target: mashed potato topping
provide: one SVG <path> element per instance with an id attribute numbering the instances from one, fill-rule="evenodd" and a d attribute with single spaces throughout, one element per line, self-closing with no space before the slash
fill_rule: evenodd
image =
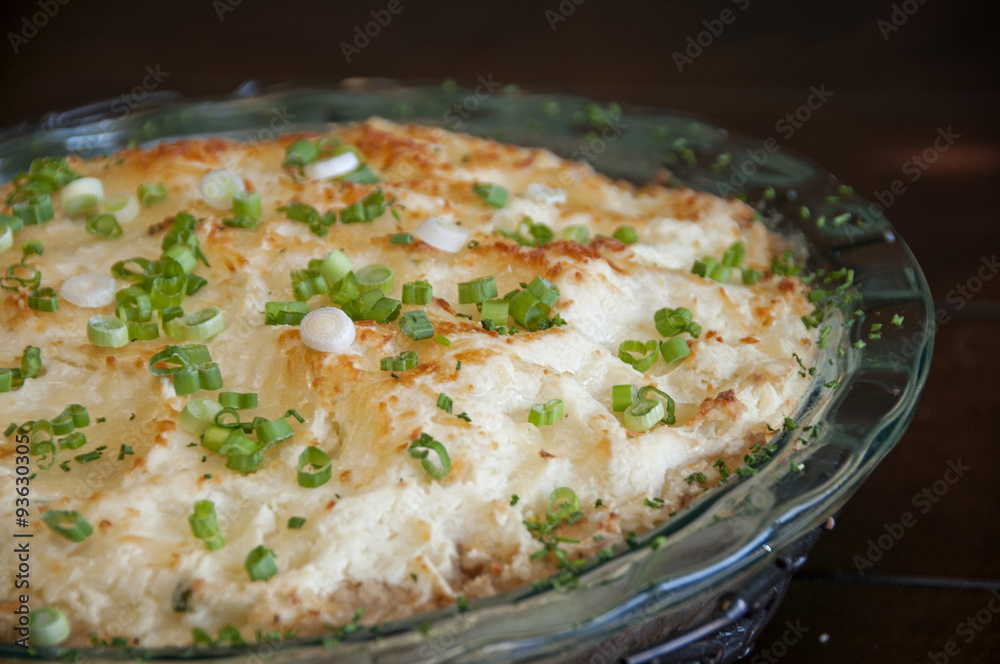
<path id="1" fill-rule="evenodd" d="M 350 621 L 360 608 L 366 625 L 484 596 L 533 581 L 662 522 L 719 479 L 718 458 L 731 470 L 791 414 L 810 383 L 793 354 L 807 363 L 815 356 L 816 337 L 799 319 L 812 310 L 799 279 L 771 274 L 771 262 L 783 248 L 744 204 L 686 190 L 620 183 L 552 154 L 435 129 L 374 120 L 331 130 L 376 178 L 312 179 L 282 161 L 297 135 L 251 144 L 215 139 L 180 140 L 91 160 L 69 159 L 73 171 L 102 181 L 104 195 L 136 191 L 141 183 L 164 183 L 168 195 L 122 224 L 122 237 L 107 240 L 85 231 L 84 216 L 67 216 L 54 194 L 55 218 L 19 231 L 0 268 L 20 261 L 20 243 L 39 240 L 45 252 L 24 259 L 41 272 L 41 286 L 57 289 L 70 277 L 91 272 L 110 275 L 113 263 L 134 257 L 157 258 L 175 215 L 184 210 L 198 219 L 195 234 L 207 262 L 192 269 L 208 283 L 182 302 L 186 314 L 216 305 L 227 329 L 204 342 L 221 373 L 224 391 L 258 394 L 258 406 L 239 417 L 276 419 L 293 408 L 305 421 L 287 417 L 295 435 L 265 450 L 255 471 L 243 474 L 180 425 L 181 412 L 192 399 L 218 397 L 216 390 L 178 396 L 171 378 L 150 373 L 151 357 L 176 341 L 166 336 L 107 349 L 88 342 L 88 317 L 115 314 L 114 305 L 83 309 L 64 300 L 54 313 L 29 308 L 26 289 L 2 291 L 0 366 L 14 367 L 26 346 L 40 347 L 43 367 L 39 375 L 0 397 L 1 425 L 54 419 L 71 403 L 87 407 L 86 446 L 31 460 L 32 608 L 57 607 L 70 622 L 69 644 L 87 645 L 89 635 L 147 646 L 187 645 L 194 627 L 213 635 L 229 624 L 251 640 L 255 630 L 291 629 L 301 636 Z M 358 269 L 382 263 L 395 272 L 386 296 L 400 300 L 403 283 L 425 279 L 434 290 L 431 304 L 402 304 L 402 311 L 424 311 L 434 328 L 432 337 L 414 341 L 394 322 L 357 321 L 354 342 L 342 352 L 321 352 L 305 346 L 295 325 L 265 325 L 265 302 L 294 302 L 290 273 L 341 249 Z M 494 275 L 499 298 L 540 276 L 559 288 L 547 330 L 485 330 L 475 304 L 460 304 L 458 283 Z M 664 308 L 687 308 L 702 332 L 683 335 L 691 354 L 669 365 L 662 356 L 642 373 L 618 357 L 622 341 L 663 341 L 653 315 Z M 232 214 L 208 204 L 201 188 L 203 175 L 217 169 L 229 169 L 263 202 L 259 224 L 251 230 L 222 224 Z M 611 404 L 615 385 L 655 386 L 675 402 L 675 422 L 633 434 Z M 372 221 L 331 224 L 322 236 L 286 214 L 291 201 L 338 213 L 380 189 L 386 206 Z M 582 514 L 558 524 L 556 534 L 573 540 L 543 554 L 539 533 L 524 524 L 545 521 L 551 493 L 562 486 L 573 490 Z M 758 283 L 745 285 L 736 269 L 724 284 L 692 273 L 694 261 L 722 255 L 736 241 L 745 246 L 744 266 L 764 272 Z M 417 229 L 430 216 L 467 228 L 469 241 L 456 253 L 392 236 Z M 193 535 L 188 518 L 199 499 L 213 502 L 225 546 L 211 551 Z M 299 486 L 299 456 L 309 446 L 318 446 L 331 460 L 331 478 L 315 489 Z M 451 461 L 449 473 L 437 480 L 408 449 L 424 433 L 441 443 Z M 47 510 L 77 511 L 94 531 L 79 543 L 58 535 L 40 517 Z M 9 561 L 3 571 L 1 627 L 13 642 L 14 569 Z M 0 447 L 0 492 L 15 495 L 15 434 Z M 258 545 L 272 551 L 277 574 L 252 582 L 244 562 Z M 530 424 L 531 407 L 560 398 L 564 413 L 553 425 Z M 420 358 L 412 370 L 381 370 L 380 360 L 410 350 Z M 472 190 L 477 182 L 499 185 L 510 194 L 500 208 Z M 625 224 L 633 226 L 639 242 L 625 244 L 611 236 Z M 560 238 L 573 224 L 587 228 L 589 242 Z M 14 500 L 0 502 L 2 523 L 14 524 Z M 333 305 L 327 293 L 308 298 L 309 309 Z M 438 406 L 441 393 L 453 400 L 452 413 Z M 13 547 L 9 527 L 2 536 L 5 552 Z"/>

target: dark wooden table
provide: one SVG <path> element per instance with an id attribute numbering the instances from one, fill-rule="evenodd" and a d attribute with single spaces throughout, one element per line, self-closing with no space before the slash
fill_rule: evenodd
<path id="1" fill-rule="evenodd" d="M 142 84 L 195 96 L 228 92 L 244 80 L 332 82 L 351 76 L 441 79 L 449 76 L 469 85 L 482 76 L 532 89 L 561 89 L 703 113 L 759 137 L 780 136 L 782 146 L 807 154 L 868 197 L 892 198 L 888 214 L 923 266 L 937 305 L 951 318 L 936 334 L 934 362 L 924 396 L 909 431 L 839 515 L 837 528 L 824 534 L 770 626 L 763 633 L 748 662 L 1000 662 L 1000 504 L 997 417 L 1000 412 L 1000 285 L 997 272 L 1000 177 L 997 4 L 924 0 L 831 3 L 824 8 L 792 1 L 730 0 L 694 4 L 584 0 L 488 3 L 400 0 L 393 15 L 388 0 L 352 4 L 247 0 L 157 3 L 14 0 L 4 3 L 0 20 L 5 43 L 0 46 L 0 124 L 98 99 L 133 95 Z M 807 101 L 814 85 L 827 98 L 789 133 L 776 124 Z M 366 45 L 354 30 L 372 19 L 372 10 L 386 22 Z M 957 135 L 945 150 L 932 150 L 939 134 Z"/>

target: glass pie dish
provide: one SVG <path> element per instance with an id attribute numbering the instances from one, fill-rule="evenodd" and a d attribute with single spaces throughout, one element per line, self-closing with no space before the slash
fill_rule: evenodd
<path id="1" fill-rule="evenodd" d="M 830 329 L 816 373 L 793 419 L 799 426 L 775 433 L 773 457 L 754 474 L 722 484 L 658 527 L 632 538 L 607 559 L 592 559 L 577 575 L 563 574 L 489 598 L 372 627 L 338 630 L 324 637 L 276 637 L 233 647 L 24 649 L 12 644 L 0 644 L 0 655 L 38 659 L 240 661 L 309 662 L 577 662 L 730 661 L 741 654 L 779 600 L 790 573 L 803 563 L 819 526 L 838 510 L 902 435 L 912 416 L 930 364 L 932 307 L 926 282 L 911 253 L 881 213 L 811 161 L 683 112 L 602 104 L 564 94 L 526 94 L 514 88 L 468 90 L 451 86 L 407 86 L 379 80 L 355 80 L 338 89 L 282 89 L 261 93 L 251 84 L 223 100 L 184 101 L 172 93 L 155 93 L 134 108 L 111 102 L 95 104 L 0 132 L 0 179 L 10 180 L 36 157 L 72 154 L 87 157 L 185 136 L 222 136 L 249 143 L 268 140 L 280 133 L 320 129 L 373 116 L 437 126 L 525 146 L 545 147 L 564 157 L 587 161 L 604 174 L 639 184 L 659 180 L 721 195 L 738 195 L 758 209 L 764 222 L 805 254 L 809 273 L 853 271 L 852 299 L 830 315 Z M 880 334 L 871 335 L 872 324 L 881 324 Z"/>

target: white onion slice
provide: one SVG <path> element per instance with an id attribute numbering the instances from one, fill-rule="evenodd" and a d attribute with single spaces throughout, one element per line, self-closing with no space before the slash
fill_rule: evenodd
<path id="1" fill-rule="evenodd" d="M 226 169 L 217 169 L 207 173 L 201 178 L 200 185 L 201 192 L 206 201 L 214 208 L 222 210 L 229 210 L 232 206 L 232 199 L 235 194 L 245 191 L 245 186 L 241 177 Z"/>
<path id="2" fill-rule="evenodd" d="M 436 248 L 453 253 L 459 251 L 464 247 L 469 234 L 468 230 L 458 225 L 438 217 L 430 217 L 412 232 L 416 237 Z"/>
<path id="3" fill-rule="evenodd" d="M 98 308 L 112 303 L 115 298 L 116 284 L 114 279 L 107 275 L 96 273 L 86 273 L 69 278 L 61 285 L 59 293 L 60 297 L 74 305 L 85 308 Z"/>
<path id="4" fill-rule="evenodd" d="M 103 199 L 103 184 L 98 178 L 90 177 L 83 177 L 72 181 L 63 186 L 60 192 L 60 200 L 65 214 L 76 215 L 96 209 Z"/>
<path id="5" fill-rule="evenodd" d="M 130 193 L 117 193 L 105 197 L 100 204 L 100 209 L 102 212 L 112 214 L 119 223 L 127 223 L 136 217 L 140 210 L 138 201 L 135 196 Z"/>
<path id="6" fill-rule="evenodd" d="M 560 204 L 567 202 L 567 191 L 557 188 L 551 188 L 538 183 L 531 183 L 526 188 L 524 193 L 528 197 L 538 202 L 547 203 L 556 203 Z"/>
<path id="7" fill-rule="evenodd" d="M 360 162 L 357 156 L 352 152 L 346 152 L 325 160 L 312 163 L 304 167 L 303 171 L 306 177 L 312 179 L 325 179 L 337 177 L 351 173 L 360 166 Z"/>
<path id="8" fill-rule="evenodd" d="M 334 307 L 324 307 L 312 311 L 303 318 L 299 326 L 300 336 L 304 344 L 310 348 L 323 352 L 340 352 L 347 349 L 354 342 L 356 333 L 354 322 L 341 309 Z"/>

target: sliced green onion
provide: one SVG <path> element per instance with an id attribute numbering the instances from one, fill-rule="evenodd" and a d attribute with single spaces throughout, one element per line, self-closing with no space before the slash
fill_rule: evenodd
<path id="1" fill-rule="evenodd" d="M 154 322 L 127 322 L 128 336 L 130 341 L 145 341 L 159 338 L 159 326 Z"/>
<path id="2" fill-rule="evenodd" d="M 116 239 L 122 236 L 123 231 L 116 217 L 112 214 L 107 214 L 95 213 L 87 216 L 85 223 L 85 229 L 93 235 L 106 239 Z"/>
<path id="3" fill-rule="evenodd" d="M 414 351 L 405 351 L 395 356 L 384 357 L 380 361 L 380 369 L 383 371 L 404 371 L 414 369 L 418 364 L 418 354 Z"/>
<path id="4" fill-rule="evenodd" d="M 207 173 L 201 178 L 200 189 L 203 197 L 210 206 L 220 210 L 227 210 L 231 208 L 234 195 L 245 192 L 245 185 L 242 179 L 231 171 L 224 169 L 217 169 Z"/>
<path id="5" fill-rule="evenodd" d="M 306 139 L 299 139 L 290 144 L 286 149 L 285 158 L 282 166 L 292 166 L 303 167 L 316 161 L 319 155 L 319 149 L 315 143 Z"/>
<path id="6" fill-rule="evenodd" d="M 81 177 L 65 185 L 60 192 L 60 199 L 64 213 L 71 215 L 76 215 L 96 209 L 104 197 L 103 184 L 98 178 L 88 177 Z"/>
<path id="7" fill-rule="evenodd" d="M 472 186 L 472 191 L 483 200 L 486 204 L 496 208 L 503 208 L 507 202 L 509 193 L 505 188 L 499 185 L 490 183 L 477 183 Z"/>
<path id="8" fill-rule="evenodd" d="M 294 516 L 289 518 L 287 524 L 287 528 L 290 529 L 300 530 L 305 523 L 306 523 L 306 519 L 302 517 Z"/>
<path id="9" fill-rule="evenodd" d="M 161 310 L 171 306 L 177 306 L 181 304 L 186 294 L 186 281 L 182 275 L 170 277 L 158 277 L 153 280 L 149 295 L 150 303 L 153 309 Z"/>
<path id="10" fill-rule="evenodd" d="M 639 243 L 639 237 L 634 227 L 629 224 L 622 224 L 613 233 L 614 238 L 625 244 Z"/>
<path id="11" fill-rule="evenodd" d="M 54 212 L 50 196 L 46 193 L 29 196 L 26 200 L 13 204 L 12 207 L 12 212 L 23 221 L 24 225 L 34 225 L 46 222 L 54 217 Z"/>
<path id="12" fill-rule="evenodd" d="M 179 417 L 179 424 L 186 432 L 199 436 L 203 435 L 209 427 L 213 426 L 216 416 L 224 407 L 218 402 L 211 399 L 195 399 L 186 404 Z"/>
<path id="13" fill-rule="evenodd" d="M 0 367 L 0 393 L 5 393 L 10 391 L 13 386 L 13 375 L 15 370 Z M 10 435 L 8 432 L 4 435 Z"/>
<path id="14" fill-rule="evenodd" d="M 28 306 L 33 309 L 46 312 L 53 312 L 59 309 L 59 299 L 55 290 L 50 287 L 44 287 L 33 290 L 28 293 Z"/>
<path id="15" fill-rule="evenodd" d="M 277 574 L 278 570 L 275 561 L 275 555 L 273 551 L 266 549 L 263 545 L 259 545 L 250 552 L 245 559 L 244 566 L 248 574 L 251 581 L 265 581 Z"/>
<path id="16" fill-rule="evenodd" d="M 188 274 L 185 277 L 185 291 L 186 295 L 192 295 L 199 291 L 203 286 L 207 284 L 207 280 L 198 275 Z"/>
<path id="17" fill-rule="evenodd" d="M 116 262 L 112 267 L 112 276 L 117 279 L 129 281 L 142 281 L 145 277 L 145 270 L 151 261 L 142 257 L 134 257 L 132 258 Z M 139 271 L 130 270 L 127 265 L 133 263 L 139 267 Z"/>
<path id="18" fill-rule="evenodd" d="M 626 384 L 624 385 L 615 385 L 612 389 L 612 406 L 614 412 L 621 412 L 627 409 L 637 398 L 638 392 L 638 388 L 633 385 Z"/>
<path id="19" fill-rule="evenodd" d="M 722 265 L 733 268 L 740 268 L 745 257 L 745 246 L 743 242 L 738 241 L 733 243 L 725 250 L 722 261 Z"/>
<path id="20" fill-rule="evenodd" d="M 668 364 L 672 364 L 686 358 L 690 353 L 690 349 L 685 339 L 680 337 L 676 337 L 663 342 L 659 345 L 660 351 L 664 359 Z"/>
<path id="21" fill-rule="evenodd" d="M 161 261 L 169 259 L 175 262 L 179 268 L 179 272 L 185 274 L 192 272 L 198 264 L 197 252 L 190 247 L 180 244 L 175 244 L 164 250 Z M 179 274 L 174 276 L 180 276 Z"/>
<path id="22" fill-rule="evenodd" d="M 510 300 L 509 314 L 517 324 L 529 330 L 534 330 L 538 328 L 539 323 L 546 313 L 546 307 L 533 293 L 527 290 L 523 290 L 516 293 Z"/>
<path id="23" fill-rule="evenodd" d="M 696 260 L 693 265 L 691 272 L 702 277 L 709 278 L 710 273 L 713 271 L 718 264 L 718 262 L 709 257 L 705 257 L 700 260 Z"/>
<path id="24" fill-rule="evenodd" d="M 451 342 L 446 336 L 442 335 L 438 335 L 435 339 L 436 342 L 446 347 L 451 347 Z"/>
<path id="25" fill-rule="evenodd" d="M 392 289 L 394 281 L 394 274 L 392 269 L 382 264 L 371 264 L 362 267 L 354 273 L 357 281 L 359 292 L 363 292 L 375 289 L 381 290 L 383 294 L 388 294 Z"/>
<path id="26" fill-rule="evenodd" d="M 459 304 L 480 303 L 488 299 L 497 297 L 497 290 L 495 276 L 491 276 L 481 277 L 468 282 L 462 282 L 458 284 Z"/>
<path id="27" fill-rule="evenodd" d="M 638 433 L 644 432 L 650 429 L 664 417 L 664 407 L 661 401 L 653 399 L 639 399 L 627 407 L 624 414 L 624 423 L 627 429 L 633 432 Z"/>
<path id="28" fill-rule="evenodd" d="M 693 315 L 691 311 L 685 308 L 662 308 L 654 313 L 654 323 L 659 333 L 665 337 L 676 336 L 687 331 L 694 339 L 700 335 L 702 329 L 700 324 L 693 322 Z"/>
<path id="29" fill-rule="evenodd" d="M 428 434 L 422 433 L 420 437 L 411 443 L 408 450 L 411 457 L 420 460 L 425 471 L 437 480 L 443 479 L 449 474 L 451 467 L 451 461 L 446 449 L 443 445 Z M 439 464 L 435 465 L 429 458 L 429 451 L 433 451 L 437 455 Z"/>
<path id="30" fill-rule="evenodd" d="M 657 395 L 665 405 L 666 414 L 662 417 L 661 421 L 666 424 L 671 425 L 675 423 L 675 401 L 666 393 L 653 386 L 646 386 L 639 389 L 638 400 L 647 399 L 651 392 Z"/>
<path id="31" fill-rule="evenodd" d="M 336 179 L 341 181 L 354 182 L 361 184 L 374 184 L 380 182 L 381 178 L 366 164 L 363 164 L 351 172 Z"/>
<path id="32" fill-rule="evenodd" d="M 319 180 L 340 177 L 349 174 L 361 165 L 361 161 L 355 153 L 347 151 L 322 161 L 318 161 L 307 164 L 303 170 L 305 177 L 312 179 Z"/>
<path id="33" fill-rule="evenodd" d="M 341 310 L 333 307 L 322 307 L 311 312 L 300 322 L 300 336 L 304 344 L 310 348 L 323 352 L 340 352 L 345 350 L 354 342 L 356 331 L 353 321 Z"/>
<path id="34" fill-rule="evenodd" d="M 208 500 L 199 500 L 194 503 L 193 513 L 188 516 L 189 526 L 194 537 L 203 541 L 206 549 L 213 551 L 220 549 L 225 545 L 225 537 L 218 524 L 214 503 Z"/>
<path id="35" fill-rule="evenodd" d="M 418 305 L 425 305 L 431 303 L 433 296 L 433 289 L 427 280 L 417 280 L 416 281 L 404 283 L 402 290 L 402 301 L 405 304 Z"/>
<path id="36" fill-rule="evenodd" d="M 384 195 L 381 189 L 377 189 L 363 198 L 361 202 L 363 207 L 365 221 L 372 221 L 382 215 L 385 209 L 385 204 Z"/>
<path id="37" fill-rule="evenodd" d="M 117 318 L 109 316 L 93 316 L 88 319 L 87 333 L 88 341 L 97 346 L 111 348 L 120 348 L 129 343 L 127 323 Z"/>
<path id="38" fill-rule="evenodd" d="M 742 268 L 742 280 L 744 284 L 749 285 L 756 284 L 763 276 L 763 271 L 753 268 Z"/>
<path id="39" fill-rule="evenodd" d="M 621 343 L 618 350 L 618 357 L 624 362 L 628 364 L 640 372 L 644 372 L 654 365 L 657 359 L 657 351 L 658 349 L 656 340 L 651 340 L 645 343 L 637 340 L 628 340 Z M 632 353 L 643 353 L 639 357 L 635 357 Z"/>
<path id="40" fill-rule="evenodd" d="M 470 231 L 456 224 L 437 217 L 430 217 L 420 224 L 413 232 L 415 236 L 435 248 L 453 253 L 460 251 L 465 245 Z"/>
<path id="41" fill-rule="evenodd" d="M 164 201 L 167 196 L 167 190 L 165 185 L 161 183 L 142 183 L 138 188 L 138 196 L 143 206 L 147 208 Z"/>
<path id="42" fill-rule="evenodd" d="M 283 417 L 272 420 L 268 420 L 261 418 L 255 418 L 254 425 L 254 431 L 257 436 L 261 449 L 267 449 L 279 443 L 289 439 L 295 434 L 287 420 Z"/>
<path id="43" fill-rule="evenodd" d="M 356 278 L 353 272 L 349 272 L 339 283 L 331 286 L 329 293 L 330 301 L 342 307 L 349 302 L 358 298 L 360 294 L 357 284 Z"/>
<path id="44" fill-rule="evenodd" d="M 252 473 L 259 465 L 263 459 L 263 455 L 258 443 L 251 440 L 242 434 L 238 429 L 234 429 L 219 450 L 219 453 L 227 457 L 226 467 L 244 474 Z"/>
<path id="45" fill-rule="evenodd" d="M 138 321 L 142 322 L 150 320 L 152 313 L 152 308 L 150 296 L 139 288 L 133 287 L 116 292 L 116 315 L 123 320 L 128 321 Z"/>
<path id="46" fill-rule="evenodd" d="M 379 323 L 385 323 L 394 321 L 400 315 L 401 307 L 401 302 L 393 298 L 382 297 L 376 301 L 374 305 L 367 312 L 367 318 Z"/>
<path id="47" fill-rule="evenodd" d="M 721 264 L 716 264 L 711 270 L 708 275 L 708 277 L 720 283 L 727 283 L 731 275 L 731 268 Z"/>
<path id="48" fill-rule="evenodd" d="M 550 492 L 549 501 L 546 508 L 546 520 L 551 523 L 558 523 L 570 518 L 579 511 L 580 506 L 579 499 L 573 490 L 567 487 L 560 487 Z"/>
<path id="49" fill-rule="evenodd" d="M 257 393 L 241 393 L 228 391 L 226 392 L 220 392 L 218 396 L 218 403 L 224 408 L 233 408 L 239 410 L 244 410 L 258 407 L 258 397 Z"/>
<path id="50" fill-rule="evenodd" d="M 207 362 L 192 365 L 179 372 L 173 374 L 173 381 L 175 392 L 178 396 L 190 394 L 200 390 L 219 390 L 222 386 L 222 379 L 220 370 L 216 362 Z"/>
<path id="51" fill-rule="evenodd" d="M 313 295 L 329 292 L 329 285 L 327 281 L 317 269 L 308 268 L 304 269 L 293 270 L 290 274 L 295 300 L 303 302 L 309 300 Z"/>
<path id="52" fill-rule="evenodd" d="M 0 213 L 0 228 L 7 227 L 12 233 L 16 233 L 23 229 L 24 223 L 20 217 L 5 213 Z"/>
<path id="53" fill-rule="evenodd" d="M 53 532 L 73 542 L 81 542 L 94 532 L 91 526 L 79 512 L 75 511 L 50 510 L 42 513 L 42 520 Z"/>
<path id="54" fill-rule="evenodd" d="M 232 428 L 216 426 L 214 423 L 215 418 L 222 409 L 220 405 L 219 411 L 211 415 L 212 422 L 205 430 L 201 436 L 202 445 L 210 450 L 218 452 L 226 442 L 233 432 Z M 205 416 L 208 417 L 207 411 Z"/>
<path id="55" fill-rule="evenodd" d="M 563 239 L 573 241 L 582 244 L 587 244 L 590 240 L 590 236 L 588 228 L 584 225 L 578 224 L 574 224 L 566 227 L 560 232 L 560 237 Z"/>
<path id="56" fill-rule="evenodd" d="M 390 244 L 410 244 L 414 241 L 414 237 L 412 233 L 406 232 L 402 232 L 390 235 Z"/>
<path id="57" fill-rule="evenodd" d="M 115 281 L 109 276 L 96 273 L 88 273 L 72 277 L 63 282 L 60 288 L 60 296 L 65 300 L 76 306 L 84 308 L 94 308 L 106 306 L 115 300 Z"/>
<path id="58" fill-rule="evenodd" d="M 305 488 L 316 488 L 323 485 L 331 478 L 332 472 L 331 460 L 325 452 L 316 446 L 308 446 L 300 455 L 298 461 L 297 481 L 299 485 Z"/>
<path id="59" fill-rule="evenodd" d="M 527 289 L 547 307 L 551 309 L 559 298 L 559 291 L 556 285 L 540 276 L 535 276 L 537 277 L 528 284 Z"/>
<path id="60" fill-rule="evenodd" d="M 439 393 L 437 401 L 437 407 L 441 409 L 450 414 L 453 412 L 453 400 L 444 393 Z"/>
<path id="61" fill-rule="evenodd" d="M 243 429 L 238 410 L 232 407 L 222 407 L 215 415 L 213 421 L 214 426 L 230 429 Z M 227 422 L 227 416 L 232 418 L 232 422 Z"/>
<path id="62" fill-rule="evenodd" d="M 551 425 L 563 417 L 564 409 L 562 399 L 552 399 L 545 403 L 536 403 L 531 406 L 529 413 L 528 421 L 536 426 Z"/>
<path id="63" fill-rule="evenodd" d="M 412 340 L 422 340 L 434 336 L 434 328 L 427 315 L 423 310 L 416 310 L 403 313 L 399 321 L 399 326 L 402 333 Z"/>
<path id="64" fill-rule="evenodd" d="M 260 193 L 256 192 L 240 192 L 232 196 L 232 210 L 233 214 L 239 217 L 260 217 L 262 210 Z"/>
<path id="65" fill-rule="evenodd" d="M 5 288 L 9 290 L 16 290 L 20 287 L 31 289 L 39 288 L 41 281 L 41 272 L 37 269 L 30 265 L 22 263 L 16 263 L 7 267 L 6 271 L 7 277 L 3 280 Z"/>
<path id="66" fill-rule="evenodd" d="M 489 321 L 496 327 L 506 325 L 509 313 L 510 302 L 507 300 L 488 300 L 482 303 L 481 320 L 485 321 Z"/>
<path id="67" fill-rule="evenodd" d="M 330 285 L 336 284 L 346 277 L 350 271 L 352 266 L 352 260 L 339 250 L 333 250 L 315 267 Z"/>
<path id="68" fill-rule="evenodd" d="M 167 322 L 164 327 L 165 333 L 172 338 L 179 340 L 194 341 L 203 341 L 211 338 L 222 332 L 225 328 L 224 316 L 219 308 L 215 306 L 210 306 L 181 318 L 175 318 Z"/>
<path id="69" fill-rule="evenodd" d="M 57 607 L 46 607 L 30 611 L 28 617 L 28 628 L 30 635 L 30 642 L 32 646 L 48 647 L 57 646 L 68 638 L 71 632 L 70 624 L 65 616 Z"/>
<path id="70" fill-rule="evenodd" d="M 84 428 L 90 425 L 90 417 L 87 408 L 79 404 L 71 404 L 64 409 L 56 419 L 69 418 L 75 428 Z"/>
<path id="71" fill-rule="evenodd" d="M 210 354 L 205 344 L 189 344 L 185 345 L 168 345 L 150 359 L 149 366 L 150 372 L 155 376 L 173 375 L 184 370 L 193 365 L 211 362 Z M 155 366 L 161 362 L 174 364 L 179 366 L 160 368 Z"/>
<path id="72" fill-rule="evenodd" d="M 87 441 L 85 434 L 79 431 L 75 431 L 57 441 L 60 449 L 78 449 L 86 445 Z"/>
<path id="73" fill-rule="evenodd" d="M 106 197 L 100 203 L 99 210 L 104 213 L 108 213 L 113 215 L 119 223 L 127 223 L 135 218 L 140 211 L 139 204 L 135 197 L 129 193 L 117 193 Z"/>
<path id="74" fill-rule="evenodd" d="M 307 303 L 295 301 L 296 302 L 265 302 L 265 325 L 299 325 L 304 317 L 310 312 Z"/>
<path id="75" fill-rule="evenodd" d="M 170 321 L 184 316 L 184 312 L 181 306 L 173 306 L 167 307 L 159 311 L 160 321 L 164 325 Z"/>

